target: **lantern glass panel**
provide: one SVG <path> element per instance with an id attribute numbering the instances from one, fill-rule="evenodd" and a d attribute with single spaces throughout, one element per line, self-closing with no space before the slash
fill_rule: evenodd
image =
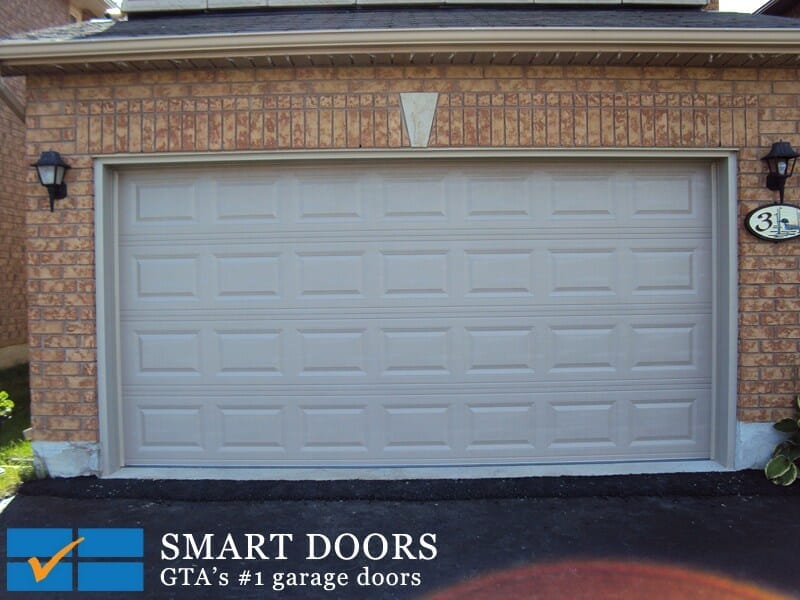
<path id="1" fill-rule="evenodd" d="M 37 170 L 41 185 L 51 185 L 56 183 L 56 165 L 38 165 Z"/>

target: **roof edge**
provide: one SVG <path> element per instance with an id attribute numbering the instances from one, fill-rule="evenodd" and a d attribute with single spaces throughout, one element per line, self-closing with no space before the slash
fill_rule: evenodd
<path id="1" fill-rule="evenodd" d="M 570 5 L 588 8 L 615 5 L 629 5 L 650 6 L 655 5 L 679 7 L 704 7 L 708 0 L 124 0 L 122 10 L 129 14 L 171 13 L 238 10 L 245 9 L 298 8 L 343 8 L 359 6 L 415 6 L 502 5 L 514 6 L 525 5 Z"/>
<path id="2" fill-rule="evenodd" d="M 797 29 L 641 28 L 498 28 L 438 29 L 369 30 L 367 29 L 207 35 L 166 36 L 58 41 L 11 40 L 0 42 L 0 66 L 15 67 L 15 73 L 23 73 L 27 65 L 31 67 L 75 63 L 98 63 L 201 58 L 229 58 L 293 53 L 307 55 L 363 55 L 399 52 L 449 52 L 454 51 L 493 52 L 516 51 L 657 52 L 706 52 L 718 55 L 735 53 L 774 54 L 800 54 L 800 33 Z"/>

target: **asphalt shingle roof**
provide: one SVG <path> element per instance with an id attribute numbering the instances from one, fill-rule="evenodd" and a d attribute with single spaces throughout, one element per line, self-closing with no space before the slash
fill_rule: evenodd
<path id="1" fill-rule="evenodd" d="M 21 40 L 50 40 L 54 41 L 162 36 L 173 36 L 358 29 L 385 29 L 389 30 L 453 28 L 625 28 L 800 29 L 800 20 L 772 16 L 714 12 L 695 9 L 655 8 L 613 8 L 603 9 L 532 7 L 517 8 L 467 7 L 443 7 L 325 8 L 294 8 L 222 13 L 218 12 L 143 16 L 120 22 L 98 21 L 25 33 L 11 38 Z"/>

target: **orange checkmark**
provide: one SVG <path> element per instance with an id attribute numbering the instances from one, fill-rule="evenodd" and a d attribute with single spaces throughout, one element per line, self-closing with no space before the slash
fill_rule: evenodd
<path id="1" fill-rule="evenodd" d="M 85 540 L 83 536 L 66 545 L 60 550 L 48 561 L 42 566 L 37 557 L 31 557 L 27 562 L 31 567 L 36 584 L 45 579 L 57 564 L 79 544 Z"/>

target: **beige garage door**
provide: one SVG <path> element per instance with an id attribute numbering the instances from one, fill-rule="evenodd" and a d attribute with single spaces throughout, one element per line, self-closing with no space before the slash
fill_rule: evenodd
<path id="1" fill-rule="evenodd" d="M 121 173 L 118 222 L 121 365 L 126 465 L 354 465 L 497 464 L 709 457 L 711 393 L 711 166 L 705 163 L 501 162 L 436 162 L 232 166 L 199 169 L 131 170 Z"/>

